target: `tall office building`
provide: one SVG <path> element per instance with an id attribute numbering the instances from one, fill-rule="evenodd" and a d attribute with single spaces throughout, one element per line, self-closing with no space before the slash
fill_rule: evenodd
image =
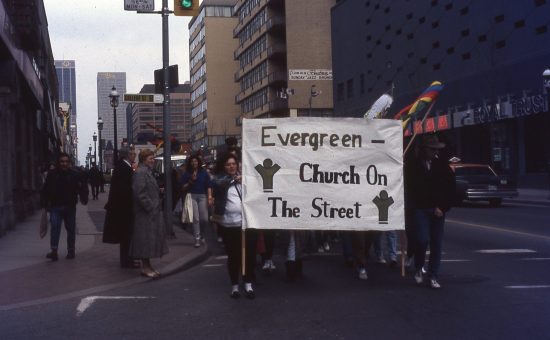
<path id="1" fill-rule="evenodd" d="M 71 108 L 71 113 L 69 122 L 70 134 L 74 141 L 76 142 L 77 138 L 77 116 L 76 93 L 76 85 L 75 64 L 75 60 L 55 60 L 54 63 L 57 75 L 59 92 L 59 102 L 69 103 Z M 75 146 L 75 159 L 78 159 Z"/>
<path id="2" fill-rule="evenodd" d="M 340 0 L 332 11 L 335 114 L 339 116 L 361 116 L 380 95 L 394 87 L 394 113 L 409 104 L 434 80 L 441 81 L 445 86 L 428 118 L 423 124 L 420 120 L 413 125 L 415 131 L 421 133 L 437 131 L 450 147 L 452 153 L 466 162 L 489 163 L 501 173 L 519 176 L 520 180 L 528 181 L 536 174 L 546 182 L 546 167 L 550 160 L 550 140 L 547 136 L 550 129 L 550 110 L 543 86 L 542 72 L 550 66 L 550 3 L 546 1 L 414 1 L 400 0 L 372 1 Z"/>
<path id="3" fill-rule="evenodd" d="M 189 25 L 190 45 L 190 65 L 192 113 L 192 141 L 193 149 L 197 150 L 202 146 L 212 148 L 225 143 L 225 139 L 229 136 L 240 136 L 240 111 L 235 102 L 235 95 L 239 88 L 234 79 L 234 74 L 237 64 L 234 60 L 233 52 L 237 46 L 237 42 L 233 37 L 232 32 L 238 20 L 232 16 L 232 10 L 237 0 L 204 0 L 201 5 L 200 14 L 192 19 Z"/>
<path id="4" fill-rule="evenodd" d="M 234 53 L 238 63 L 238 70 L 235 74 L 235 79 L 240 85 L 239 92 L 235 98 L 240 107 L 242 116 L 247 118 L 301 116 L 331 116 L 333 104 L 332 89 L 332 71 L 330 9 L 337 0 L 281 0 L 273 1 L 239 0 L 233 8 L 238 21 L 233 33 L 239 44 Z"/>
<path id="5" fill-rule="evenodd" d="M 131 118 L 129 126 L 132 133 L 128 138 L 130 143 L 141 144 L 154 141 L 158 137 L 163 138 L 163 105 L 144 103 L 136 103 L 129 106 L 128 110 L 131 110 Z M 190 83 L 185 83 L 177 86 L 176 88 L 170 89 L 170 133 L 181 143 L 188 143 L 191 139 L 191 114 Z M 155 93 L 155 85 L 151 84 L 145 84 L 139 93 Z"/>
<path id="6" fill-rule="evenodd" d="M 102 138 L 105 143 L 98 143 L 98 149 L 100 145 L 106 146 L 109 141 L 114 144 L 114 125 L 113 108 L 111 105 L 109 96 L 114 85 L 119 95 L 119 105 L 116 109 L 117 115 L 117 137 L 118 148 L 120 148 L 123 139 L 127 138 L 126 108 L 127 104 L 122 101 L 123 96 L 126 92 L 126 72 L 98 72 L 97 77 L 97 90 L 98 112 L 98 118 L 101 117 L 104 123 L 102 133 Z"/>

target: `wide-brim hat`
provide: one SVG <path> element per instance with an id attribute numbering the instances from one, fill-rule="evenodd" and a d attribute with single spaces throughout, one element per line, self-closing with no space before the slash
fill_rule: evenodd
<path id="1" fill-rule="evenodd" d="M 423 147 L 435 149 L 442 149 L 445 147 L 445 143 L 439 141 L 437 135 L 424 135 L 422 139 L 422 143 Z"/>

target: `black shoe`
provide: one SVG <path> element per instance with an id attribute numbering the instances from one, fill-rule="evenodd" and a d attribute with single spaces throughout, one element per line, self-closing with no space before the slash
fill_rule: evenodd
<path id="1" fill-rule="evenodd" d="M 51 250 L 51 252 L 49 252 L 46 256 L 46 258 L 48 258 L 52 260 L 53 261 L 57 261 L 58 259 L 58 255 L 57 250 Z"/>
<path id="2" fill-rule="evenodd" d="M 232 291 L 230 295 L 231 298 L 236 299 L 240 298 L 240 294 L 239 291 Z"/>
<path id="3" fill-rule="evenodd" d="M 395 260 L 391 260 L 390 264 L 390 268 L 394 268 L 397 267 L 397 261 Z"/>
<path id="4" fill-rule="evenodd" d="M 68 254 L 66 255 L 66 259 L 74 259 L 75 257 L 75 250 L 68 250 Z"/>
<path id="5" fill-rule="evenodd" d="M 246 292 L 246 297 L 249 299 L 255 299 L 255 292 L 253 290 L 249 290 L 247 291 Z"/>

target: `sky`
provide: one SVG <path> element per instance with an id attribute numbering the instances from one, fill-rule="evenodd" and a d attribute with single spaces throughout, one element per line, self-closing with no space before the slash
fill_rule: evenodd
<path id="1" fill-rule="evenodd" d="M 124 0 L 96 0 L 92 1 L 72 0 L 44 0 L 53 55 L 56 60 L 75 60 L 78 140 L 78 157 L 81 165 L 85 165 L 85 159 L 90 143 L 93 147 L 92 135 L 97 129 L 98 110 L 97 105 L 97 72 L 126 72 L 127 93 L 138 93 L 144 84 L 154 84 L 154 70 L 162 68 L 162 19 L 160 14 L 138 14 L 133 11 L 124 11 Z M 179 64 L 179 81 L 182 83 L 189 80 L 188 39 L 188 24 L 191 18 L 169 15 L 170 65 Z M 155 0 L 155 10 L 160 10 L 163 0 Z M 172 9 L 173 1 L 169 0 L 169 8 Z"/>

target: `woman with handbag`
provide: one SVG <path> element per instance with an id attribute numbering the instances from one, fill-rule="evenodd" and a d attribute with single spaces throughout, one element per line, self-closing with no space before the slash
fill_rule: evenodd
<path id="1" fill-rule="evenodd" d="M 231 297 L 236 298 L 240 297 L 239 288 L 239 272 L 241 268 L 242 246 L 242 193 L 241 176 L 238 171 L 239 167 L 238 157 L 232 154 L 227 154 L 221 158 L 218 171 L 218 175 L 214 180 L 215 205 L 213 219 L 219 226 L 222 230 L 222 235 L 225 248 L 228 258 L 228 270 L 232 286 Z M 255 280 L 256 251 L 257 235 L 255 229 L 247 229 L 245 235 L 245 253 L 245 269 L 243 277 L 247 299 L 255 299 L 255 294 L 251 283 Z"/>
<path id="2" fill-rule="evenodd" d="M 184 201 L 185 203 L 185 195 L 191 195 L 193 207 L 193 232 L 195 240 L 194 247 L 200 247 L 202 243 L 201 240 L 204 240 L 204 234 L 208 225 L 208 205 L 213 204 L 213 200 L 210 177 L 208 173 L 202 167 L 202 161 L 198 155 L 193 155 L 187 160 L 186 171 L 182 176 L 180 183 Z"/>

